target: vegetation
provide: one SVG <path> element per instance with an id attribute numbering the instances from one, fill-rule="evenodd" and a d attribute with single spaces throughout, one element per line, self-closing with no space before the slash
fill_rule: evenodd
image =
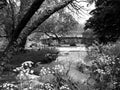
<path id="1" fill-rule="evenodd" d="M 26 53 L 21 53 L 13 56 L 13 57 L 10 63 L 8 63 L 14 66 L 20 66 L 21 64 L 22 63 L 26 61 L 30 61 L 34 62 L 34 64 L 38 63 L 39 62 L 42 64 L 48 64 L 52 62 L 53 61 L 55 61 L 58 56 L 58 52 L 59 54 L 58 50 L 57 50 L 54 48 L 44 48 L 40 49 L 37 51 L 32 50 L 28 51 L 24 52 Z"/>
<path id="2" fill-rule="evenodd" d="M 15 3 L 15 0 L 0 0 L 0 37 L 7 38 L 8 44 L 5 48 L 4 52 L 0 52 L 1 59 L 0 60 L 0 89 L 3 90 L 119 90 L 120 88 L 120 46 L 120 42 L 112 43 L 107 42 L 114 42 L 118 40 L 120 32 L 119 31 L 120 27 L 119 26 L 119 16 L 120 12 L 119 8 L 120 0 L 95 0 L 96 9 L 91 12 L 92 17 L 88 20 L 85 27 L 86 31 L 83 34 L 84 39 L 81 41 L 88 46 L 88 53 L 84 61 L 86 62 L 73 63 L 77 65 L 75 67 L 72 63 L 70 68 L 69 63 L 64 65 L 56 60 L 59 52 L 54 48 L 44 48 L 37 51 L 32 50 L 30 51 L 24 50 L 25 43 L 27 38 L 33 31 L 38 31 L 44 33 L 50 37 L 54 37 L 58 38 L 58 36 L 66 34 L 70 30 L 74 30 L 74 28 L 78 23 L 74 20 L 70 14 L 64 12 L 64 7 L 70 5 L 77 10 L 81 8 L 76 4 L 80 1 L 68 0 L 51 0 L 35 0 L 28 0 L 30 1 L 22 0 L 17 0 Z M 74 82 L 70 76 L 68 71 L 72 71 L 77 70 L 83 75 L 87 75 L 86 77 L 82 84 L 78 82 Z M 98 43 L 91 41 L 87 38 L 97 39 Z M 70 45 L 75 47 L 75 44 L 71 39 Z M 59 14 L 59 18 L 56 17 L 57 14 Z M 74 53 L 72 57 L 69 58 L 74 58 Z M 11 72 L 10 69 L 11 65 L 12 67 Z M 90 4 L 93 0 L 90 0 Z M 54 33 L 54 36 L 50 35 Z M 66 63 L 67 59 L 66 61 L 63 63 Z M 77 73 L 72 75 L 76 75 Z M 62 59 L 64 58 L 59 58 Z"/>
<path id="3" fill-rule="evenodd" d="M 4 38 L 5 37 L 7 38 L 9 43 L 6 48 L 1 58 L 0 62 L 1 70 L 7 64 L 5 63 L 9 63 L 11 59 L 10 58 L 17 52 L 23 48 L 26 42 L 27 37 L 35 30 L 46 20 L 54 13 L 61 9 L 62 9 L 68 5 L 69 3 L 74 8 L 78 10 L 77 8 L 81 9 L 79 5 L 78 7 L 77 1 L 71 0 L 57 0 L 59 1 L 53 0 L 52 2 L 49 0 L 28 0 L 30 1 L 22 0 L 15 0 L 17 1 L 9 0 L 0 1 L 0 2 L 4 3 L 4 1 L 6 1 L 4 5 L 3 3 L 3 8 L 0 9 L 1 10 L 1 14 L 0 14 L 2 30 L 6 31 L 5 32 Z M 74 2 L 74 3 L 71 2 L 75 1 Z M 2 16 L 3 18 L 3 19 L 1 18 Z"/>
<path id="4" fill-rule="evenodd" d="M 87 20 L 85 27 L 86 32 L 89 31 L 90 31 L 94 34 L 93 35 L 92 37 L 88 36 L 91 38 L 93 37 L 99 42 L 95 43 L 97 42 L 92 43 L 90 47 L 89 46 L 90 52 L 88 49 L 88 54 L 85 59 L 85 62 L 88 64 L 86 65 L 80 65 L 79 67 L 80 71 L 84 72 L 87 68 L 87 74 L 89 71 L 90 77 L 90 79 L 92 79 L 95 81 L 93 85 L 92 85 L 95 89 L 96 90 L 119 90 L 120 88 L 120 81 L 119 77 L 120 69 L 120 46 L 119 39 L 120 35 L 119 24 L 120 24 L 119 15 L 120 12 L 119 7 L 120 1 L 118 0 L 96 0 L 95 7 L 96 5 L 96 9 L 92 10 L 90 14 L 93 16 Z"/>
<path id="5" fill-rule="evenodd" d="M 60 39 L 58 38 L 62 36 L 63 36 L 69 33 L 71 32 L 69 31 L 75 30 L 73 29 L 77 29 L 76 28 L 78 24 L 78 23 L 73 17 L 73 16 L 66 12 L 65 11 L 63 8 L 62 10 L 60 10 L 47 20 L 43 23 L 41 24 L 39 28 L 38 28 L 40 32 L 42 32 L 48 36 L 52 38 L 52 37 Z"/>
<path id="6" fill-rule="evenodd" d="M 40 65 L 36 67 L 40 67 L 42 68 L 39 68 L 39 72 L 38 75 L 35 75 L 32 66 L 34 63 L 30 61 L 25 61 L 27 62 L 22 63 L 22 65 L 13 70 L 14 72 L 18 73 L 15 80 L 7 82 L 5 82 L 0 85 L 0 89 L 2 90 L 6 89 L 4 90 L 27 90 L 25 89 L 30 90 L 41 90 L 39 89 L 46 90 L 81 90 L 79 89 L 84 90 L 89 90 L 85 87 L 87 86 L 83 87 L 83 85 L 79 83 L 75 83 L 67 74 L 68 70 L 66 70 L 62 64 L 58 64 L 56 63 L 49 65 L 51 66 L 42 67 Z M 92 88 L 91 90 L 93 90 Z"/>
<path id="7" fill-rule="evenodd" d="M 85 28 L 86 29 L 91 29 L 93 31 L 94 35 L 97 39 L 100 42 L 98 43 L 102 43 L 106 44 L 108 42 L 114 42 L 119 39 L 120 32 L 120 28 L 119 23 L 120 25 L 120 21 L 119 17 L 120 19 L 119 13 L 120 15 L 120 1 L 118 0 L 96 0 L 96 9 L 92 10 L 90 14 L 93 16 L 88 20 L 87 21 Z"/>
<path id="8" fill-rule="evenodd" d="M 75 30 L 76 28 L 77 30 L 78 23 L 73 17 L 73 16 L 69 14 L 69 13 L 64 10 L 66 9 L 61 9 L 63 10 L 60 10 L 54 14 L 48 19 L 37 28 L 37 30 L 36 30 L 32 33 L 36 35 L 33 35 L 33 37 L 29 39 L 36 41 L 36 42 L 40 42 L 42 37 L 42 39 L 44 38 L 45 40 L 47 36 L 48 37 L 49 37 L 50 40 L 46 40 L 46 42 L 41 42 L 43 43 L 47 43 L 45 44 L 49 43 L 47 44 L 52 45 L 52 40 L 55 40 L 56 39 L 60 45 L 61 38 L 60 37 L 64 36 L 71 33 L 71 31 Z M 46 37 L 44 37 L 45 35 Z"/>
<path id="9" fill-rule="evenodd" d="M 94 45 L 90 52 L 89 53 L 86 59 L 87 59 L 86 62 L 92 62 L 88 69 L 89 69 L 91 78 L 95 80 L 95 84 L 93 85 L 95 89 L 96 88 L 98 90 L 116 90 L 120 89 L 120 82 L 119 77 L 120 69 L 119 65 L 120 67 L 120 59 L 119 52 L 120 54 L 119 45 L 118 47 L 119 43 L 115 44 L 103 45 Z"/>
<path id="10" fill-rule="evenodd" d="M 94 43 L 95 39 L 94 35 L 92 30 L 87 30 L 82 33 L 83 37 L 81 41 L 82 44 L 85 44 L 86 47 L 88 47 L 92 45 Z"/>

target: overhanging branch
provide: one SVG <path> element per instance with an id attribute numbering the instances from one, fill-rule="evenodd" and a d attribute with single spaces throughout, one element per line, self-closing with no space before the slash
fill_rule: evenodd
<path id="1" fill-rule="evenodd" d="M 38 28 L 39 24 L 40 25 L 54 13 L 59 10 L 65 7 L 69 4 L 73 2 L 75 0 L 64 0 L 64 1 L 52 6 L 52 7 L 47 8 L 42 12 L 38 18 L 37 20 L 36 18 L 36 22 L 35 20 L 31 25 L 26 27 L 23 31 L 19 37 L 18 41 L 20 42 L 17 43 L 21 43 L 23 39 L 27 38 L 27 36 L 31 34 L 34 30 Z M 22 40 L 20 40 L 20 39 L 21 39 Z"/>

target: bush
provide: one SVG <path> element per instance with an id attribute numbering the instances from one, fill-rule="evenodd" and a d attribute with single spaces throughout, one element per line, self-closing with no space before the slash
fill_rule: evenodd
<path id="1" fill-rule="evenodd" d="M 22 65 L 20 64 L 26 61 L 31 61 L 35 63 L 39 62 L 43 64 L 53 62 L 51 61 L 55 61 L 58 56 L 58 52 L 59 53 L 55 48 L 43 48 L 41 49 L 37 50 L 39 51 L 33 51 L 35 50 L 28 51 L 25 53 L 19 54 L 14 56 L 11 61 L 10 64 L 15 65 Z"/>
<path id="2" fill-rule="evenodd" d="M 109 44 L 104 46 L 102 52 L 103 50 L 103 54 L 104 53 L 107 55 L 113 55 L 117 57 L 120 55 L 120 43 L 117 43 L 113 44 Z"/>
<path id="3" fill-rule="evenodd" d="M 21 66 L 14 69 L 13 70 L 13 71 L 19 73 L 15 76 L 16 78 L 16 80 L 12 81 L 7 81 L 3 83 L 0 84 L 0 90 L 95 90 L 91 88 L 86 85 L 79 83 L 81 82 L 75 82 L 72 78 L 71 79 L 68 75 L 69 70 L 66 70 L 64 65 L 61 64 L 57 62 L 49 66 L 44 66 L 44 65 L 40 68 L 39 69 L 39 74 L 37 75 L 34 74 L 34 70 L 33 68 L 35 67 L 32 67 L 33 63 L 34 62 L 29 61 L 27 62 L 23 62 Z"/>
<path id="4" fill-rule="evenodd" d="M 120 48 L 118 43 L 116 44 L 112 44 L 104 45 L 92 46 L 94 47 L 90 50 L 92 51 L 89 51 L 89 55 L 87 57 L 88 60 L 93 62 L 92 63 L 92 64 L 89 69 L 91 71 L 90 75 L 92 79 L 93 78 L 96 82 L 94 86 L 96 86 L 94 87 L 98 89 L 96 90 L 119 90 L 120 88 L 120 78 L 119 80 L 120 76 L 119 78 L 120 70 Z"/>
<path id="5" fill-rule="evenodd" d="M 93 34 L 93 31 L 91 30 L 87 30 L 83 32 L 82 35 L 83 37 L 81 41 L 82 44 L 85 44 L 86 48 L 87 47 L 91 46 L 94 42 L 95 38 Z"/>

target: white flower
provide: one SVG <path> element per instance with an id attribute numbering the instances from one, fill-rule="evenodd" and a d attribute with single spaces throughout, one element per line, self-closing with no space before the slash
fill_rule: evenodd
<path id="1" fill-rule="evenodd" d="M 64 85 L 60 87 L 60 90 L 64 90 L 65 89 L 70 90 L 69 86 L 68 85 Z"/>
<path id="2" fill-rule="evenodd" d="M 56 72 L 60 72 L 60 73 L 64 71 L 64 69 L 63 65 L 55 65 L 52 69 L 56 71 Z"/>
<path id="3" fill-rule="evenodd" d="M 12 88 L 17 88 L 18 86 L 11 83 L 3 83 L 2 87 L 5 89 L 7 89 L 7 90 L 12 90 Z M 14 89 L 13 90 L 14 90 Z"/>
<path id="4" fill-rule="evenodd" d="M 22 63 L 23 68 L 24 66 L 31 67 L 33 66 L 31 65 L 35 64 L 31 61 L 24 61 L 26 62 Z"/>
<path id="5" fill-rule="evenodd" d="M 32 74 L 35 72 L 32 70 L 29 72 Z"/>
<path id="6" fill-rule="evenodd" d="M 100 69 L 95 70 L 99 73 L 104 74 L 106 73 L 101 69 Z"/>

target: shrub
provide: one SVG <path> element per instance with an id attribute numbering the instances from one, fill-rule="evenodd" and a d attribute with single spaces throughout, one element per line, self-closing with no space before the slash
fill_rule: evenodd
<path id="1" fill-rule="evenodd" d="M 94 39 L 93 31 L 91 30 L 87 30 L 83 32 L 82 35 L 83 37 L 81 41 L 82 44 L 85 44 L 86 47 L 88 47 L 92 45 L 93 42 L 94 44 L 95 37 Z"/>
<path id="2" fill-rule="evenodd" d="M 107 55 L 113 55 L 117 57 L 120 55 L 120 43 L 117 43 L 113 44 L 109 44 L 104 46 L 102 52 L 103 50 L 103 54 L 104 53 Z"/>
<path id="3" fill-rule="evenodd" d="M 120 49 L 119 44 L 110 44 L 106 45 L 103 45 L 93 46 L 92 50 L 90 51 L 89 52 L 90 55 L 86 56 L 89 58 L 86 58 L 90 60 L 88 61 L 92 61 L 92 64 L 89 69 L 91 71 L 90 75 L 92 79 L 93 78 L 96 82 L 94 86 L 96 86 L 94 87 L 98 89 L 96 90 L 119 90 L 120 88 L 120 76 L 119 78 L 120 70 L 120 55 L 119 57 Z"/>
<path id="4" fill-rule="evenodd" d="M 30 61 L 34 62 L 35 63 L 39 62 L 43 64 L 53 62 L 51 61 L 55 61 L 58 56 L 58 52 L 59 53 L 55 48 L 44 48 L 40 49 L 37 51 L 33 51 L 35 50 L 28 51 L 25 53 L 19 54 L 14 56 L 11 61 L 10 64 L 15 65 L 21 65 L 21 63 L 22 63 L 29 60 Z"/>
<path id="5" fill-rule="evenodd" d="M 34 75 L 33 72 L 34 72 L 32 68 L 32 66 L 33 62 L 29 61 L 25 62 L 21 65 L 22 66 L 16 68 L 16 69 L 13 70 L 16 72 L 18 72 L 18 74 L 16 78 L 16 81 L 14 82 L 10 82 L 2 83 L 4 84 L 0 85 L 0 89 L 3 90 L 88 90 L 86 89 L 80 89 L 80 85 L 82 86 L 84 86 L 79 83 L 77 81 L 76 83 L 74 82 L 73 81 L 70 77 L 68 77 L 63 65 L 59 64 L 56 63 L 56 64 L 51 67 L 43 67 L 40 69 L 38 70 L 40 71 L 39 75 Z M 52 75 L 52 79 L 51 80 L 50 75 Z"/>

